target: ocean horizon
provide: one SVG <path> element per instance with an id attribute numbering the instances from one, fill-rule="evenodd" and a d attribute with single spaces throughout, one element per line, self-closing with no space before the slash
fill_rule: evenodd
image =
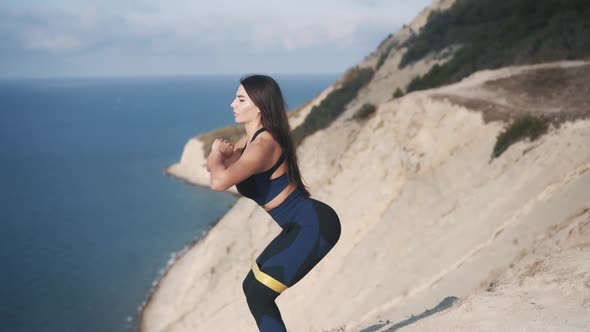
<path id="1" fill-rule="evenodd" d="M 180 159 L 184 145 L 191 137 L 235 123 L 230 105 L 242 75 L 221 74 L 213 75 L 32 78 L 0 78 L 0 157 L 2 163 L 0 201 L 0 262 L 5 273 L 0 274 L 0 331 L 130 331 L 135 330 L 139 311 L 162 274 L 174 260 L 205 234 L 237 199 L 229 192 L 214 192 L 164 174 L 163 169 Z M 290 111 L 315 97 L 336 80 L 340 74 L 271 74 L 280 85 Z"/>
<path id="2" fill-rule="evenodd" d="M 318 78 L 332 77 L 336 79 L 344 73 L 338 72 L 324 72 L 318 73 L 314 72 L 304 73 L 300 72 L 294 73 L 284 72 L 286 73 L 275 73 L 253 72 L 251 73 L 229 73 L 207 74 L 200 73 L 178 74 L 134 74 L 114 75 L 110 74 L 106 75 L 76 75 L 54 76 L 0 76 L 0 82 L 21 81 L 41 81 L 45 80 L 49 81 L 66 80 L 110 80 L 127 80 L 138 79 L 143 80 L 148 79 L 172 79 L 176 80 L 187 79 L 217 78 L 224 77 L 238 81 L 240 77 L 246 76 L 252 74 L 259 74 L 268 75 L 279 81 L 281 77 L 283 79 L 291 77 L 309 78 L 320 77 Z"/>

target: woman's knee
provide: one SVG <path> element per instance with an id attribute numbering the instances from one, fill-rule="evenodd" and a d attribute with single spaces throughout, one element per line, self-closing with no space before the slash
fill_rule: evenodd
<path id="1" fill-rule="evenodd" d="M 270 306 L 275 306 L 274 301 L 280 294 L 261 283 L 257 280 L 253 280 L 247 287 L 244 293 L 249 306 L 253 311 L 260 310 L 264 310 Z"/>

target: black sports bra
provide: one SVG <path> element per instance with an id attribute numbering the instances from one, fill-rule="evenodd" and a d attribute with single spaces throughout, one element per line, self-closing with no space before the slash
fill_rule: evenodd
<path id="1" fill-rule="evenodd" d="M 289 185 L 289 180 L 286 172 L 275 179 L 270 179 L 270 177 L 275 170 L 279 167 L 284 160 L 284 152 L 282 152 L 280 157 L 276 163 L 268 170 L 263 172 L 254 174 L 236 185 L 238 192 L 244 196 L 256 201 L 261 206 L 269 202 L 281 192 Z M 266 128 L 260 128 L 253 136 L 250 142 L 254 140 L 260 132 L 266 130 Z M 247 142 L 241 152 L 241 155 L 247 146 Z"/>

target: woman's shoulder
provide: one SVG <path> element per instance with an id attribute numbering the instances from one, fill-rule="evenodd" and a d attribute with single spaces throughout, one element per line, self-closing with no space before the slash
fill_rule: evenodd
<path id="1" fill-rule="evenodd" d="M 280 148 L 280 144 L 276 141 L 272 134 L 267 130 L 261 132 L 254 141 L 259 141 L 260 143 L 268 148 L 275 149 Z"/>
<path id="2" fill-rule="evenodd" d="M 281 153 L 282 149 L 280 145 L 268 131 L 263 131 L 258 134 L 253 141 L 249 142 L 247 150 L 254 150 L 262 156 L 266 156 L 264 158 L 274 159 Z"/>
<path id="3" fill-rule="evenodd" d="M 235 142 L 234 147 L 234 151 L 241 150 L 243 150 L 245 147 L 247 143 L 247 136 L 248 135 L 244 134 Z"/>

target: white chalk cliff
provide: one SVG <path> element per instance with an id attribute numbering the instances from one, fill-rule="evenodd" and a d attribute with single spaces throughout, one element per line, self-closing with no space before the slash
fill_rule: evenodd
<path id="1" fill-rule="evenodd" d="M 483 121 L 487 113 L 498 117 L 522 110 L 534 112 L 569 112 L 550 105 L 561 95 L 535 99 L 527 98 L 527 91 L 509 89 L 511 82 L 528 79 L 529 74 L 548 69 L 560 70 L 574 78 L 590 73 L 589 62 L 561 62 L 477 72 L 458 83 L 390 99 L 395 87 L 403 87 L 417 74 L 424 74 L 433 64 L 445 61 L 443 57 L 432 56 L 400 71 L 397 67 L 404 49 L 395 49 L 343 114 L 327 128 L 306 138 L 297 151 L 303 176 L 314 197 L 335 208 L 342 222 L 342 235 L 337 245 L 304 279 L 281 294 L 276 300 L 289 331 L 360 331 L 374 325 L 372 331 L 403 330 L 437 331 L 456 330 L 522 330 L 534 318 L 535 326 L 573 331 L 590 326 L 590 119 L 562 123 L 537 140 L 517 142 L 496 159 L 490 158 L 498 134 L 507 124 L 503 121 Z M 242 282 L 256 257 L 280 230 L 268 214 L 248 198 L 240 198 L 211 231 L 176 262 L 159 284 L 142 316 L 141 331 L 258 331 L 241 290 Z M 168 168 L 168 172 L 195 184 L 209 184 L 200 141 L 194 138 L 186 145 L 180 162 Z M 429 11 L 448 8 L 454 1 L 437 1 L 387 43 L 407 39 L 409 29 L 419 30 Z M 434 307 L 451 296 L 460 299 L 450 307 L 406 325 L 401 323 Z M 349 120 L 361 105 L 368 102 L 378 106 L 374 116 L 363 122 Z M 329 87 L 300 113 L 302 118 L 335 87 Z M 376 53 L 359 66 L 373 66 L 379 57 Z M 577 97 L 589 105 L 590 94 Z M 291 126 L 296 127 L 304 119 L 292 119 Z M 564 92 L 581 87 L 564 85 Z M 514 108 L 510 105 L 526 105 L 527 109 Z"/>

